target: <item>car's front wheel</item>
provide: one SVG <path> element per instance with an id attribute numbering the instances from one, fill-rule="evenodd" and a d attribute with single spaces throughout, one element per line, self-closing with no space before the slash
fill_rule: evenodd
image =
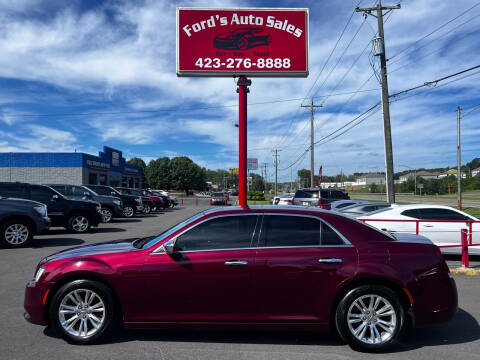
<path id="1" fill-rule="evenodd" d="M 143 209 L 143 213 L 145 214 L 149 214 L 151 211 L 151 207 L 149 206 L 151 205 L 145 204 Z"/>
<path id="2" fill-rule="evenodd" d="M 378 285 L 367 285 L 358 287 L 349 291 L 340 302 L 337 307 L 335 317 L 336 327 L 342 339 L 355 349 L 372 352 L 385 350 L 394 342 L 402 330 L 404 322 L 404 312 L 399 299 L 396 293 L 387 287 Z"/>
<path id="3" fill-rule="evenodd" d="M 13 220 L 8 220 L 2 225 L 0 227 L 1 228 L 0 241 L 3 245 L 7 247 L 14 248 L 21 247 L 26 245 L 32 240 L 33 236 L 33 229 L 31 225 L 26 221 L 21 219 Z"/>
<path id="4" fill-rule="evenodd" d="M 90 222 L 89 218 L 86 214 L 80 213 L 79 214 L 75 214 L 71 216 L 69 218 L 67 226 L 69 230 L 74 232 L 77 233 L 83 233 L 87 231 L 90 227 Z"/>
<path id="5" fill-rule="evenodd" d="M 110 332 L 113 328 L 115 323 L 115 307 L 112 295 L 110 289 L 102 283 L 90 280 L 75 280 L 64 285 L 55 293 L 52 299 L 49 313 L 50 323 L 58 335 L 73 343 L 80 344 L 85 344 L 94 343 L 104 339 Z"/>

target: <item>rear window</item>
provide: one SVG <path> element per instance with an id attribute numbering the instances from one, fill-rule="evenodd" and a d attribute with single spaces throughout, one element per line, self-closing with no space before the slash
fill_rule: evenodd
<path id="1" fill-rule="evenodd" d="M 298 198 L 318 198 L 319 194 L 318 196 L 319 191 L 317 190 L 297 190 L 296 194 L 295 192 L 295 197 Z M 322 195 L 323 197 L 323 194 Z"/>

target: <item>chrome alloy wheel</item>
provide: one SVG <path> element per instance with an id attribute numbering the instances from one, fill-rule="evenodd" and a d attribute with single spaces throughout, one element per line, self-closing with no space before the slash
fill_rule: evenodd
<path id="1" fill-rule="evenodd" d="M 104 323 L 106 318 L 106 312 L 104 303 L 98 294 L 91 290 L 87 289 L 77 289 L 68 293 L 61 301 L 58 311 L 58 315 L 61 326 L 66 332 L 74 336 L 82 338 L 87 338 L 97 333 Z"/>
<path id="2" fill-rule="evenodd" d="M 134 209 L 132 207 L 128 206 L 126 206 L 125 208 L 124 206 L 123 215 L 126 217 L 132 217 L 134 214 Z"/>
<path id="3" fill-rule="evenodd" d="M 83 232 L 87 230 L 89 224 L 88 220 L 85 216 L 81 215 L 77 215 L 79 216 L 75 216 L 72 222 L 72 228 L 73 228 L 75 232 Z"/>
<path id="4" fill-rule="evenodd" d="M 397 315 L 391 303 L 383 297 L 378 295 L 371 294 L 358 297 L 351 305 L 348 311 L 347 318 L 349 329 L 355 338 L 364 343 L 371 344 L 381 344 L 387 342 L 393 335 L 397 326 Z"/>
<path id="5" fill-rule="evenodd" d="M 111 210 L 106 208 L 102 208 L 101 210 L 102 222 L 106 223 L 110 222 L 112 218 L 112 214 Z"/>
<path id="6" fill-rule="evenodd" d="M 29 231 L 26 225 L 18 223 L 17 224 L 13 224 L 9 226 L 5 229 L 4 235 L 5 241 L 11 245 L 20 245 L 24 243 L 28 240 L 29 236 Z"/>

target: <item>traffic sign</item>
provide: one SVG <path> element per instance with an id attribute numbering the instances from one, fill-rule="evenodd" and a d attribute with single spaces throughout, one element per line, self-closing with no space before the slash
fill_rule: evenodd
<path id="1" fill-rule="evenodd" d="M 288 8 L 242 8 L 236 9 L 214 8 L 191 8 L 179 7 L 177 11 L 177 76 L 230 76 L 304 77 L 308 76 L 308 9 Z"/>
<path id="2" fill-rule="evenodd" d="M 230 168 L 229 171 L 230 174 L 238 174 L 239 170 L 238 168 Z"/>

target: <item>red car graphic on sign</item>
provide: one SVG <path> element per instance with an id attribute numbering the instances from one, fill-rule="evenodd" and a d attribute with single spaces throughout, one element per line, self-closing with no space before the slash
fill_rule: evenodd
<path id="1" fill-rule="evenodd" d="M 219 35 L 214 38 L 214 47 L 220 49 L 228 49 L 245 50 L 254 47 L 265 45 L 269 45 L 271 42 L 271 36 L 263 31 L 263 29 L 259 27 L 254 27 L 250 28 L 241 28 Z"/>

